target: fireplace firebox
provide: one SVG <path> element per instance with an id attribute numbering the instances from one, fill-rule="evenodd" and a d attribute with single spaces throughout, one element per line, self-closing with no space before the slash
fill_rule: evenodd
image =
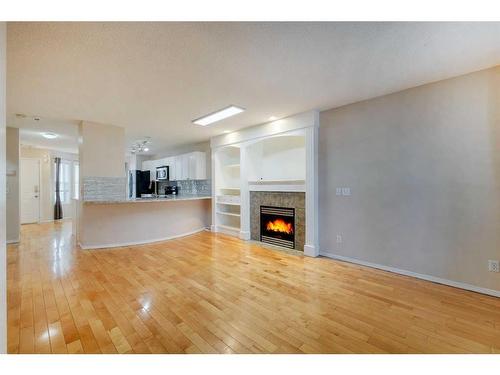
<path id="1" fill-rule="evenodd" d="M 266 206 L 260 206 L 260 238 L 261 242 L 268 243 L 274 245 L 293 249 L 295 246 L 295 208 L 289 208 Z"/>

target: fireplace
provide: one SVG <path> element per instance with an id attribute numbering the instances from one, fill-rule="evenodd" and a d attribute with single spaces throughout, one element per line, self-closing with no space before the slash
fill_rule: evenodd
<path id="1" fill-rule="evenodd" d="M 293 249 L 295 246 L 295 208 L 290 208 L 267 206 L 260 206 L 260 238 L 261 242 L 268 243 L 274 245 Z"/>

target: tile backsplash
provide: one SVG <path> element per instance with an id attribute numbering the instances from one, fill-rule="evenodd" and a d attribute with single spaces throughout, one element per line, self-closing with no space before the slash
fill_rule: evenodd
<path id="1" fill-rule="evenodd" d="M 95 200 L 120 200 L 126 198 L 126 193 L 127 177 L 83 177 L 83 181 L 82 196 L 84 201 Z"/>
<path id="2" fill-rule="evenodd" d="M 183 180 L 163 182 L 159 182 L 159 191 L 162 192 L 166 186 L 170 185 L 172 186 L 177 185 L 179 189 L 179 194 L 205 195 L 211 195 L 211 179 L 205 180 Z"/>

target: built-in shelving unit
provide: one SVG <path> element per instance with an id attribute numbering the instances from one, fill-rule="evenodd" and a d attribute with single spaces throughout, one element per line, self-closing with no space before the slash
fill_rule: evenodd
<path id="1" fill-rule="evenodd" d="M 286 118 L 226 134 L 222 134 L 211 139 L 212 161 L 212 192 L 213 196 L 212 215 L 212 230 L 233 234 L 244 240 L 258 237 L 258 232 L 254 232 L 257 218 L 252 215 L 257 211 L 252 206 L 255 192 L 305 192 L 305 231 L 304 254 L 316 257 L 319 253 L 317 230 L 318 226 L 318 181 L 317 170 L 319 126 L 319 111 L 309 111 Z"/>
<path id="2" fill-rule="evenodd" d="M 240 213 L 241 193 L 240 188 L 241 184 L 240 167 L 240 148 L 232 146 L 218 149 L 213 155 L 214 159 L 215 172 L 214 177 L 214 186 L 215 204 L 213 216 L 213 221 L 216 231 L 219 231 L 234 235 L 239 235 L 241 225 L 240 221 L 241 211 Z"/>
<path id="3" fill-rule="evenodd" d="M 239 217 L 242 216 L 238 213 L 225 212 L 221 211 L 216 211 L 217 214 L 222 215 L 232 216 L 237 217 Z"/>

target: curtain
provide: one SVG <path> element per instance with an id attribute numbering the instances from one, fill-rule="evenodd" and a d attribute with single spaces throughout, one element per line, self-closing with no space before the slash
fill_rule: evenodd
<path id="1" fill-rule="evenodd" d="M 63 215 L 60 196 L 60 178 L 61 162 L 61 158 L 57 157 L 55 159 L 54 157 L 55 165 L 56 178 L 55 183 L 55 190 L 56 196 L 54 210 L 54 220 L 58 220 L 62 219 Z"/>

